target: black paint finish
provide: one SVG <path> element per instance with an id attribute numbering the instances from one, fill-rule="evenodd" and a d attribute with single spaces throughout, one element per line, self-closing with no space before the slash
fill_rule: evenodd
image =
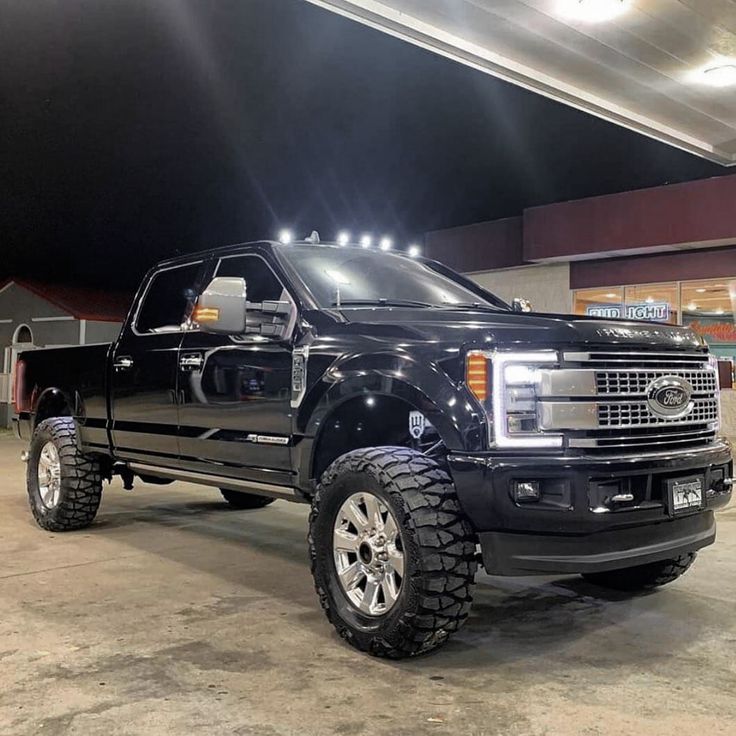
<path id="1" fill-rule="evenodd" d="M 555 315 L 515 313 L 492 301 L 490 307 L 365 305 L 321 308 L 285 256 L 287 246 L 268 242 L 235 246 L 161 264 L 146 277 L 135 304 L 156 272 L 195 261 L 202 265 L 197 290 L 210 279 L 220 258 L 254 253 L 267 262 L 294 308 L 283 335 L 277 339 L 251 333 L 235 338 L 185 329 L 138 335 L 133 328 L 135 308 L 115 345 L 25 352 L 25 395 L 33 408 L 19 417 L 19 431 L 27 439 L 35 422 L 47 416 L 72 415 L 79 421 L 82 448 L 118 462 L 131 461 L 247 482 L 293 487 L 306 499 L 329 462 L 351 449 L 381 445 L 418 446 L 409 434 L 408 412 L 421 411 L 429 425 L 428 442 L 442 444 L 464 511 L 478 532 L 533 534 L 535 539 L 606 534 L 606 545 L 614 544 L 617 529 L 660 525 L 659 534 L 670 527 L 665 501 L 647 497 L 647 507 L 627 514 L 594 514 L 589 503 L 601 478 L 630 478 L 631 488 L 658 488 L 661 480 L 679 473 L 733 474 L 728 443 L 676 455 L 615 461 L 557 451 L 497 453 L 489 446 L 486 414 L 464 385 L 464 354 L 472 348 L 563 349 L 581 350 L 620 347 L 643 351 L 704 350 L 694 334 L 679 328 Z M 550 505 L 524 509 L 510 499 L 511 482 L 536 477 L 551 483 Z M 295 349 L 308 353 L 305 394 L 292 404 L 292 356 Z M 729 490 L 708 498 L 704 515 L 728 502 Z M 505 550 L 503 573 L 514 570 L 515 550 Z M 509 538 L 493 536 L 487 544 L 499 545 Z M 323 247 L 325 256 L 341 251 L 333 245 Z"/>

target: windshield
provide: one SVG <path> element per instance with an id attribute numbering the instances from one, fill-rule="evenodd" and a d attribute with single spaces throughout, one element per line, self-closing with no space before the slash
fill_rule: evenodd
<path id="1" fill-rule="evenodd" d="M 279 253 L 295 270 L 322 308 L 338 306 L 353 307 L 375 304 L 392 306 L 441 307 L 472 307 L 491 308 L 495 310 L 508 308 L 504 303 L 471 282 L 464 284 L 464 278 L 440 266 L 411 259 L 405 256 L 379 251 L 362 250 L 351 247 L 308 246 L 295 245 L 280 248 Z"/>

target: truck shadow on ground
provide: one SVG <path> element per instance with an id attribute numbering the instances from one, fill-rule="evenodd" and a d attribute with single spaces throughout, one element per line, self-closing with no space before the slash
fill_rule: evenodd
<path id="1" fill-rule="evenodd" d="M 583 639 L 598 641 L 594 649 L 602 666 L 641 662 L 643 655 L 653 662 L 670 658 L 686 641 L 693 644 L 707 627 L 717 627 L 719 617 L 730 615 L 725 602 L 702 600 L 678 586 L 652 594 L 635 596 L 606 591 L 577 577 L 549 578 L 495 578 L 479 572 L 473 611 L 467 625 L 441 651 L 421 659 L 386 663 L 392 667 L 425 669 L 427 659 L 443 667 L 489 666 L 565 653 Z M 89 532 L 107 534 L 138 550 L 151 552 L 240 586 L 245 584 L 258 595 L 280 599 L 295 610 L 295 618 L 314 635 L 339 641 L 319 609 L 310 574 L 306 540 L 306 509 L 279 503 L 259 511 L 237 511 L 218 501 L 178 501 L 169 500 L 106 510 Z M 159 534 L 151 534 L 151 528 L 175 530 L 173 539 L 161 546 Z"/>

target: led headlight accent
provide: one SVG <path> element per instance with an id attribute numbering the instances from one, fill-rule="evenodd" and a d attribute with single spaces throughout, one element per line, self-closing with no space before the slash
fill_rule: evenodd
<path id="1" fill-rule="evenodd" d="M 553 350 L 527 353 L 505 352 L 494 352 L 491 357 L 493 369 L 492 397 L 494 438 L 496 446 L 507 448 L 552 448 L 561 447 L 563 442 L 561 435 L 541 433 L 538 429 L 536 389 L 539 381 L 539 368 L 557 362 L 558 356 Z"/>
<path id="2" fill-rule="evenodd" d="M 716 356 L 711 354 L 708 358 L 709 365 L 709 369 L 715 371 L 716 381 L 717 405 L 717 419 L 712 423 L 714 431 L 719 432 L 721 428 L 722 424 L 721 414 L 722 410 L 721 403 L 721 397 L 720 378 L 718 360 Z"/>

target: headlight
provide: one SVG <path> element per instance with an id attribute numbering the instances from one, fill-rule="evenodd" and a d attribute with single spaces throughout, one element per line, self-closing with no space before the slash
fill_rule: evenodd
<path id="1" fill-rule="evenodd" d="M 466 361 L 467 386 L 480 402 L 490 417 L 493 429 L 493 442 L 497 447 L 510 448 L 554 448 L 563 446 L 562 435 L 543 433 L 539 428 L 537 390 L 540 378 L 540 369 L 558 361 L 557 352 L 545 351 L 524 353 L 472 351 L 468 355 Z"/>

